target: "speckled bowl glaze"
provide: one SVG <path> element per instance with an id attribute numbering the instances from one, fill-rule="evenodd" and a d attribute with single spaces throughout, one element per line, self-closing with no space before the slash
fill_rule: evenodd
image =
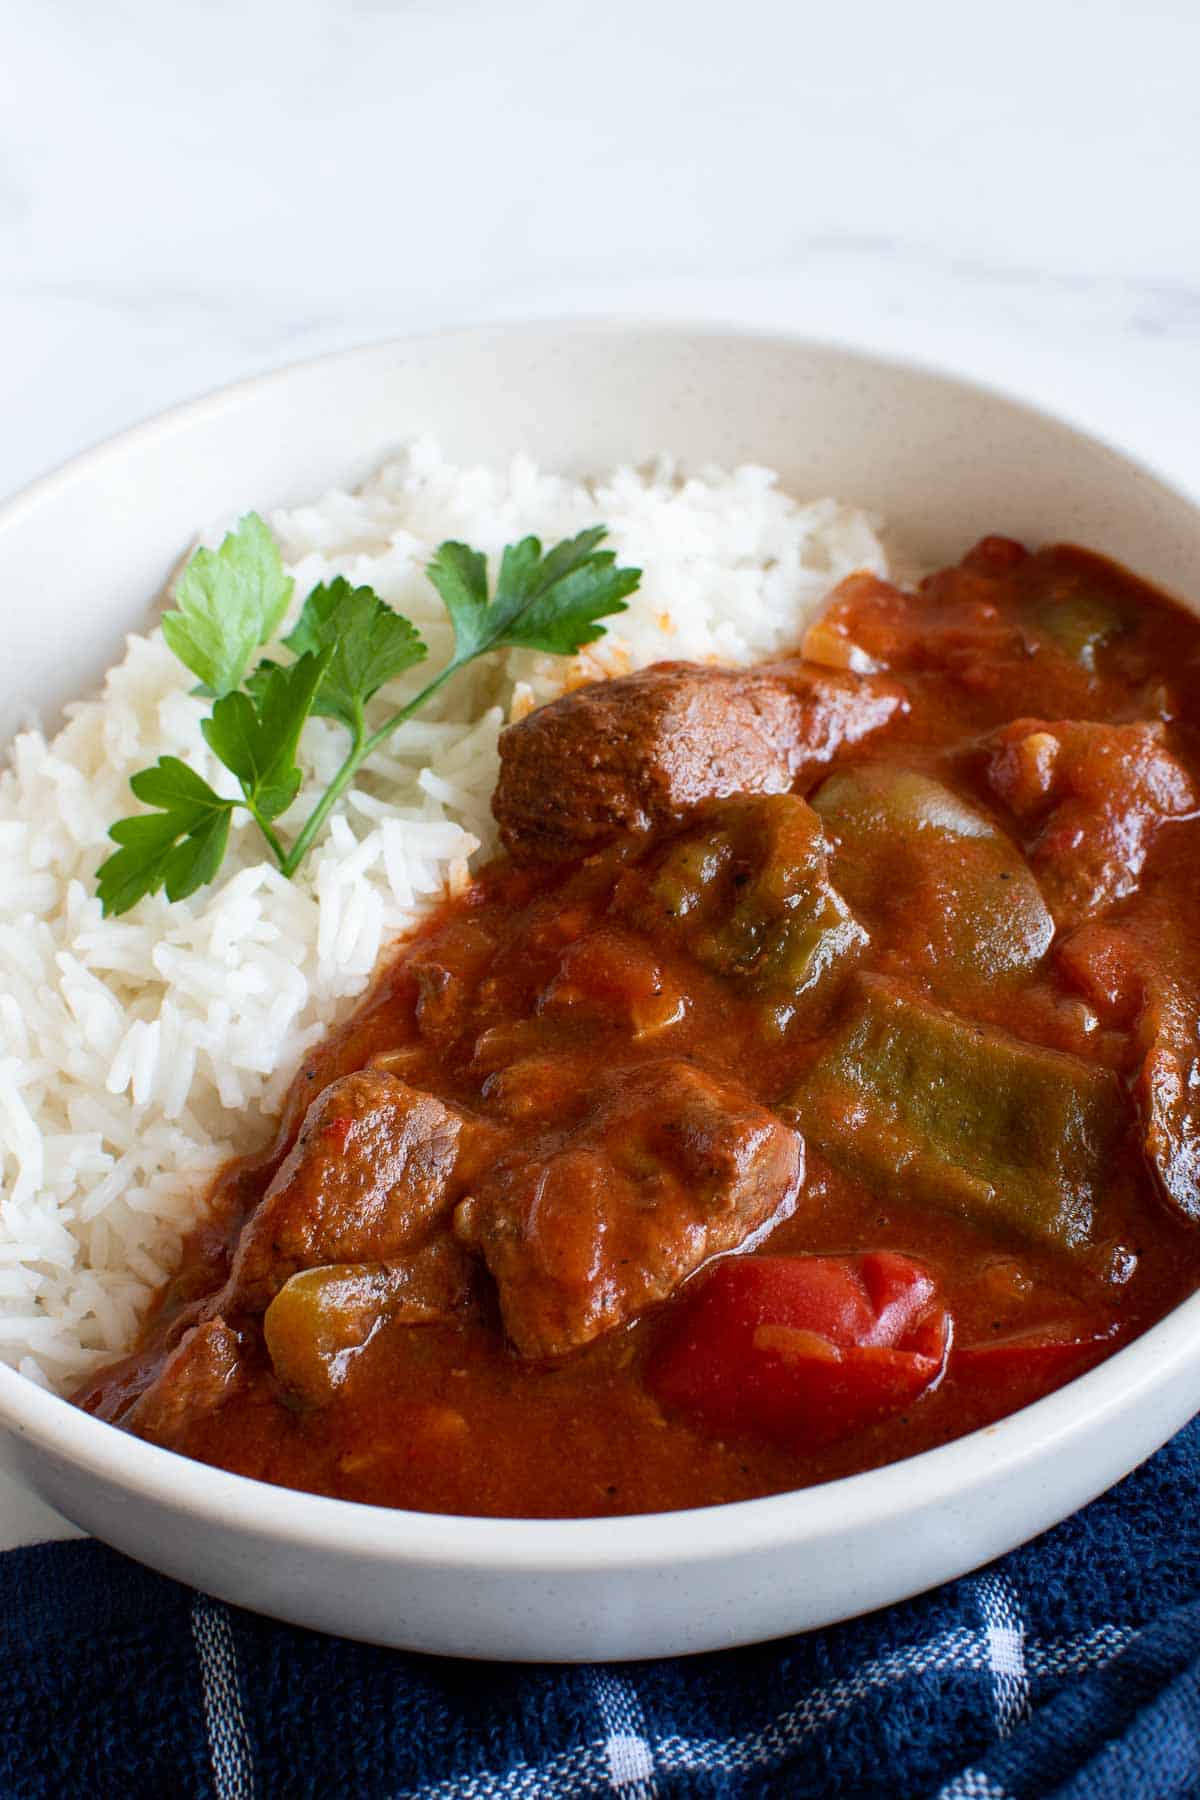
<path id="1" fill-rule="evenodd" d="M 179 409 L 89 452 L 21 494 L 0 512 L 0 591 L 10 596 L 0 729 L 5 739 L 33 703 L 46 715 L 93 684 L 147 610 L 198 526 L 233 510 L 292 502 L 358 479 L 406 438 L 429 431 L 455 456 L 497 461 L 524 449 L 546 464 L 582 474 L 669 448 L 688 461 L 769 463 L 797 494 L 837 494 L 881 515 L 906 553 L 927 563 L 953 559 L 986 530 L 1034 542 L 1068 537 L 1105 551 L 1182 596 L 1200 589 L 1200 509 L 1136 462 L 1032 408 L 942 374 L 825 345 L 729 330 L 597 322 L 503 327 L 374 345 L 241 384 Z M 395 1646 L 473 1657 L 570 1660 L 644 1657 L 707 1650 L 814 1627 L 894 1601 L 979 1565 L 1069 1514 L 1157 1448 L 1200 1405 L 1200 1295 L 1130 1346 L 1056 1394 L 982 1432 L 875 1472 L 768 1499 L 674 1514 L 577 1521 L 482 1520 L 376 1509 L 268 1487 L 194 1463 L 119 1433 L 0 1367 L 0 1421 L 6 1465 L 70 1520 L 144 1562 L 233 1602 L 299 1623 Z"/>

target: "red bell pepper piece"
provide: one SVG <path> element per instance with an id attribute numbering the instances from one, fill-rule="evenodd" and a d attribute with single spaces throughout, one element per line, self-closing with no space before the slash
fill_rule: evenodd
<path id="1" fill-rule="evenodd" d="M 931 1276 L 919 1263 L 894 1252 L 877 1252 L 855 1257 L 769 1256 L 726 1259 L 695 1285 L 674 1314 L 647 1367 L 648 1384 L 663 1406 L 680 1410 L 714 1433 L 757 1436 L 797 1451 L 814 1449 L 855 1433 L 907 1407 L 942 1374 L 950 1339 L 950 1320 Z"/>

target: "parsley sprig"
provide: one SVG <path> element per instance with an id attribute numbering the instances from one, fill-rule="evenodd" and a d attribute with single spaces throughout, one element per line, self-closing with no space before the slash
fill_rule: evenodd
<path id="1" fill-rule="evenodd" d="M 232 813 L 248 811 L 285 876 L 295 875 L 326 819 L 365 761 L 463 667 L 493 650 L 518 647 L 569 656 L 604 634 L 600 619 L 622 611 L 640 580 L 640 570 L 617 567 L 614 553 L 598 548 L 607 531 L 598 525 L 543 552 L 538 538 L 528 537 L 503 551 L 494 592 L 489 593 L 486 558 L 464 543 L 443 542 L 426 571 L 445 604 L 455 633 L 451 659 L 409 702 L 372 726 L 366 708 L 388 682 L 426 659 L 428 649 L 416 627 L 367 587 L 338 577 L 313 589 L 283 644 L 294 660 L 251 659 L 276 636 L 294 588 L 270 533 L 258 515 L 249 512 L 217 549 L 195 552 L 176 585 L 176 607 L 163 620 L 164 638 L 214 705 L 199 727 L 211 751 L 239 784 L 240 797 L 222 796 L 178 757 L 166 756 L 131 778 L 131 791 L 152 810 L 121 819 L 108 832 L 118 847 L 98 870 L 98 891 L 105 915 L 123 914 L 146 895 L 163 889 L 171 902 L 186 897 L 215 878 L 227 849 Z M 283 843 L 275 824 L 294 803 L 303 779 L 296 759 L 303 728 L 312 715 L 335 720 L 350 734 L 345 758 L 290 844 Z"/>

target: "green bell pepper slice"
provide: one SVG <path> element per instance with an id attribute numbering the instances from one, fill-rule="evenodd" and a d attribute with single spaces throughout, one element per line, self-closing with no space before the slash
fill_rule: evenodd
<path id="1" fill-rule="evenodd" d="M 1120 1087 L 1112 1073 L 1068 1054 L 1035 1046 L 957 1016 L 906 992 L 884 976 L 861 976 L 850 1012 L 785 1108 L 828 1160 L 883 1193 L 897 1189 L 918 1202 L 950 1210 L 977 1224 L 1075 1253 L 1089 1244 L 1096 1198 L 1125 1112 Z"/>
<path id="2" fill-rule="evenodd" d="M 763 1000 L 768 1025 L 781 1032 L 832 994 L 831 977 L 849 970 L 870 940 L 829 878 L 826 843 L 819 819 L 805 801 L 792 794 L 737 798 L 713 804 L 663 852 L 655 852 L 634 886 L 630 910 L 657 923 L 669 921 L 695 960 Z"/>

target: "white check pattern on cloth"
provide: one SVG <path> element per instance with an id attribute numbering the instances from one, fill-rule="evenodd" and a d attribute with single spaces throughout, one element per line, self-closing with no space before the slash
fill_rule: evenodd
<path id="1" fill-rule="evenodd" d="M 252 1751 L 241 1699 L 236 1648 L 228 1608 L 222 1603 L 197 1592 L 191 1606 L 191 1627 L 199 1661 L 205 1721 L 216 1800 L 254 1800 L 255 1786 Z"/>
<path id="2" fill-rule="evenodd" d="M 1008 1578 L 992 1570 L 972 1584 L 981 1619 L 980 1631 L 956 1626 L 921 1644 L 883 1654 L 848 1675 L 815 1687 L 757 1729 L 726 1738 L 651 1734 L 633 1678 L 598 1666 L 588 1675 L 603 1735 L 545 1757 L 423 1785 L 397 1800 L 547 1800 L 617 1795 L 622 1800 L 658 1800 L 658 1778 L 691 1773 L 763 1778 L 783 1765 L 805 1741 L 875 1695 L 932 1673 L 985 1672 L 991 1675 L 997 1737 L 1006 1737 L 1030 1712 L 1030 1679 L 1082 1672 L 1104 1665 L 1137 1635 L 1131 1628 L 1104 1625 L 1079 1636 L 1030 1643 L 1016 1590 Z M 192 1604 L 191 1623 L 200 1669 L 215 1800 L 256 1800 L 253 1756 L 241 1698 L 235 1639 L 227 1606 L 198 1594 Z M 941 1789 L 936 1800 L 1012 1800 L 1007 1790 L 984 1770 L 968 1767 Z"/>
<path id="3" fill-rule="evenodd" d="M 605 1748 L 612 1791 L 627 1800 L 653 1800 L 658 1791 L 654 1779 L 654 1760 L 646 1735 L 646 1721 L 640 1701 L 630 1681 L 598 1667 L 592 1674 L 592 1684 L 605 1733 Z"/>
<path id="4" fill-rule="evenodd" d="M 1026 1628 L 1019 1599 L 1011 1581 L 1000 1572 L 991 1572 L 971 1583 L 982 1613 L 989 1665 L 992 1673 L 998 1738 L 1005 1739 L 1029 1714 L 1030 1687 L 1025 1657 Z"/>
<path id="5" fill-rule="evenodd" d="M 1138 1634 L 1133 1627 L 1102 1624 L 1090 1632 L 1076 1637 L 1031 1642 L 1027 1648 L 1026 1661 L 1030 1673 L 1036 1678 L 1052 1678 L 1081 1673 L 1103 1666 L 1129 1645 Z"/>
<path id="6" fill-rule="evenodd" d="M 976 1769 L 967 1769 L 939 1791 L 936 1800 L 1013 1800 L 1009 1791 L 995 1781 L 984 1772 Z"/>
<path id="7" fill-rule="evenodd" d="M 1015 1588 L 1007 1578 L 993 1571 L 974 1582 L 982 1629 L 955 1627 L 915 1646 L 881 1655 L 849 1675 L 813 1688 L 757 1730 L 724 1739 L 668 1733 L 656 1738 L 649 1729 L 632 1679 L 601 1668 L 591 1672 L 591 1680 L 604 1735 L 543 1759 L 428 1784 L 407 1792 L 397 1800 L 594 1800 L 613 1793 L 625 1800 L 653 1800 L 660 1790 L 657 1778 L 691 1773 L 764 1778 L 784 1764 L 806 1740 L 880 1693 L 929 1674 L 965 1671 L 991 1674 L 997 1737 L 1009 1734 L 1030 1711 L 1030 1679 L 1081 1673 L 1110 1661 L 1137 1635 L 1131 1628 L 1104 1625 L 1076 1637 L 1030 1642 Z M 968 1767 L 942 1789 L 936 1800 L 1013 1800 L 1007 1789 L 984 1771 Z"/>
<path id="8" fill-rule="evenodd" d="M 641 1800 L 655 1793 L 653 1775 L 689 1772 L 740 1775 L 769 1773 L 810 1736 L 874 1694 L 927 1673 L 966 1669 L 979 1671 L 991 1666 L 986 1644 L 978 1633 L 957 1627 L 918 1647 L 892 1652 L 865 1665 L 852 1676 L 815 1688 L 757 1731 L 723 1739 L 668 1734 L 656 1740 L 644 1734 L 645 1723 L 631 1683 L 599 1669 L 595 1673 L 596 1685 L 610 1683 L 603 1700 L 596 1694 L 607 1736 L 532 1764 L 524 1761 L 497 1772 L 488 1771 L 412 1789 L 403 1800 L 551 1800 L 555 1796 L 600 1796 L 614 1791 L 627 1800 Z"/>

